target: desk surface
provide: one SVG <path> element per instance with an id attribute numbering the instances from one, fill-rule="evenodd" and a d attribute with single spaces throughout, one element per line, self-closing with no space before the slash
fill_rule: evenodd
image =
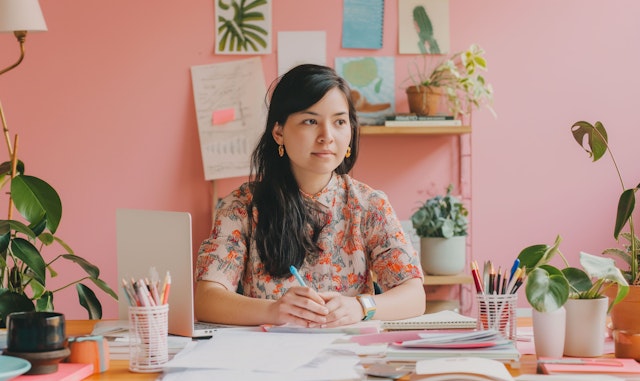
<path id="1" fill-rule="evenodd" d="M 136 373 L 129 371 L 128 365 L 128 360 L 111 360 L 109 370 L 103 373 L 93 375 L 85 380 L 155 380 L 159 375 L 159 373 Z M 67 320 L 66 325 L 67 336 L 72 336 L 83 335 L 91 333 L 96 320 Z M 536 370 L 536 359 L 534 355 L 523 355 L 521 358 L 521 367 L 518 369 L 509 369 L 511 373 L 514 377 L 523 374 L 535 374 Z M 526 317 L 518 318 L 518 325 L 525 327 L 531 325 L 531 319 Z"/>

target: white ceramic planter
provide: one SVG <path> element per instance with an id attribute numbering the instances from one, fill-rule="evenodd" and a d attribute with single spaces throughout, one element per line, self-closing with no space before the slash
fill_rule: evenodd
<path id="1" fill-rule="evenodd" d="M 566 310 L 566 327 L 564 351 L 564 356 L 583 357 L 597 357 L 603 355 L 604 351 L 604 347 L 608 299 L 607 297 L 596 299 L 569 299 L 564 306 Z"/>
<path id="2" fill-rule="evenodd" d="M 425 273 L 432 275 L 455 275 L 460 273 L 464 270 L 466 263 L 466 236 L 458 236 L 449 238 L 423 237 L 420 239 L 421 249 L 421 264 Z"/>
<path id="3" fill-rule="evenodd" d="M 562 307 L 552 312 L 540 312 L 534 309 L 532 311 L 532 323 L 533 327 L 535 351 L 537 357 L 562 358 L 565 344 L 566 310 Z"/>

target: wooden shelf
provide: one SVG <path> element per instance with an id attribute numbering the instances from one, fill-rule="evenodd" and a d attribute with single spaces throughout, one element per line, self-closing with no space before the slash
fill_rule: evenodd
<path id="1" fill-rule="evenodd" d="M 360 134 L 363 135 L 459 135 L 471 133 L 471 126 L 444 126 L 440 127 L 436 126 L 424 127 L 396 127 L 376 126 L 364 125 L 360 127 Z"/>
<path id="2" fill-rule="evenodd" d="M 463 273 L 455 275 L 447 275 L 443 276 L 433 275 L 426 274 L 424 278 L 424 285 L 450 285 L 465 284 L 469 284 L 473 283 L 473 278 L 469 275 Z"/>

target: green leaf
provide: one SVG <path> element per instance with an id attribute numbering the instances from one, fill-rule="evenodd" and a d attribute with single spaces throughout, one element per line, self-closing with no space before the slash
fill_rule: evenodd
<path id="1" fill-rule="evenodd" d="M 90 278 L 90 280 L 106 293 L 113 297 L 116 300 L 118 300 L 118 296 L 115 291 L 110 288 L 103 280 L 96 278 Z"/>
<path id="2" fill-rule="evenodd" d="M 618 205 L 617 210 L 616 221 L 614 231 L 614 238 L 617 239 L 621 231 L 627 223 L 633 212 L 635 205 L 635 192 L 637 188 L 632 188 L 626 190 L 621 194 Z"/>
<path id="3" fill-rule="evenodd" d="M 53 300 L 53 293 L 50 291 L 46 291 L 41 297 L 36 300 L 36 310 L 39 311 L 54 311 Z"/>
<path id="4" fill-rule="evenodd" d="M 594 162 L 600 159 L 605 154 L 608 147 L 607 133 L 600 121 L 596 122 L 595 126 L 585 121 L 580 121 L 573 124 L 571 129 L 575 140 L 592 158 Z M 585 134 L 589 138 L 585 141 Z"/>
<path id="5" fill-rule="evenodd" d="M 85 259 L 81 257 L 75 255 L 69 254 L 65 254 L 61 256 L 66 259 L 76 263 L 82 267 L 88 275 L 94 278 L 99 278 L 100 271 L 99 271 L 98 267 L 94 265 Z"/>
<path id="6" fill-rule="evenodd" d="M 537 268 L 530 272 L 527 278 L 525 289 L 527 299 L 531 306 L 538 311 L 543 312 L 550 312 L 556 310 L 565 304 L 569 294 L 569 284 L 560 271 L 551 267 L 556 271 L 552 274 L 544 268 L 549 266 L 544 266 Z"/>
<path id="7" fill-rule="evenodd" d="M 33 277 L 39 282 L 44 285 L 46 276 L 45 272 L 46 268 L 45 262 L 41 255 L 35 246 L 25 239 L 19 238 L 15 238 L 11 241 L 10 248 L 11 252 L 19 259 L 25 263 L 33 272 Z"/>
<path id="8" fill-rule="evenodd" d="M 60 222 L 62 211 L 61 201 L 56 191 L 47 183 L 40 179 L 30 176 L 21 175 L 13 178 L 11 184 L 11 195 L 14 201 L 16 208 L 25 219 L 31 223 L 36 224 L 46 217 L 46 225 L 50 232 L 55 233 Z"/>
<path id="9" fill-rule="evenodd" d="M 87 310 L 89 319 L 101 319 L 102 315 L 102 308 L 100 303 L 95 294 L 91 289 L 81 283 L 77 283 L 76 288 L 79 299 L 79 303 Z"/>
<path id="10" fill-rule="evenodd" d="M 569 267 L 561 270 L 565 277 L 568 281 L 571 289 L 571 294 L 577 294 L 589 291 L 593 287 L 593 283 L 587 274 L 583 270 L 573 267 Z"/>
<path id="11" fill-rule="evenodd" d="M 519 253 L 518 258 L 520 261 L 520 267 L 526 267 L 527 274 L 541 264 L 549 246 L 544 244 L 538 244 L 536 245 L 528 246 Z"/>

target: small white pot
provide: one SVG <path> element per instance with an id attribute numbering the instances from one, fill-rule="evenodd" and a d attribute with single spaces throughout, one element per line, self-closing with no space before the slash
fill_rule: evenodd
<path id="1" fill-rule="evenodd" d="M 565 356 L 580 357 L 597 357 L 604 354 L 604 347 L 606 323 L 607 310 L 609 299 L 605 297 L 597 299 L 568 299 L 565 305 L 566 313 L 566 327 L 564 353 Z"/>
<path id="2" fill-rule="evenodd" d="M 431 275 L 455 275 L 460 273 L 464 270 L 466 263 L 466 236 L 455 236 L 450 238 L 424 237 L 420 238 L 421 252 L 421 264 L 424 272 Z"/>
<path id="3" fill-rule="evenodd" d="M 563 352 L 565 345 L 566 312 L 564 307 L 551 312 L 540 312 L 534 309 L 532 311 L 532 320 L 536 357 L 542 357 L 559 358 L 563 357 Z"/>

